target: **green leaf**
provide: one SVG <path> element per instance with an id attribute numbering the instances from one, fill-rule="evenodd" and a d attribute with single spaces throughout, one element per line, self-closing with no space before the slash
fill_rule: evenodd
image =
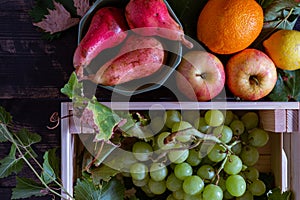
<path id="1" fill-rule="evenodd" d="M 283 102 L 292 101 L 300 101 L 300 70 L 296 70 L 292 71 L 282 70 L 278 69 L 278 78 L 275 86 L 271 93 L 268 96 L 271 100 L 276 101 L 285 101 Z"/>
<path id="2" fill-rule="evenodd" d="M 92 181 L 86 180 L 88 179 L 82 179 L 84 180 L 77 179 L 77 182 L 75 187 L 73 188 L 75 189 L 74 194 L 76 200 L 112 200 L 110 199 L 117 200 L 123 200 L 124 198 L 124 193 L 125 189 L 123 184 L 119 181 L 115 179 L 112 179 L 108 182 L 106 182 L 99 186 L 95 186 Z"/>
<path id="3" fill-rule="evenodd" d="M 47 191 L 42 185 L 35 182 L 34 180 L 25 178 L 16 177 L 17 181 L 17 183 L 16 188 L 13 188 L 12 191 L 12 195 L 11 199 L 18 199 L 27 198 L 33 196 L 37 196 L 37 197 L 41 196 L 45 196 L 47 194 L 46 190 Z"/>
<path id="4" fill-rule="evenodd" d="M 264 11 L 264 19 L 265 23 L 264 28 L 269 28 L 288 29 L 293 29 L 297 19 L 300 7 L 300 3 L 295 1 L 296 0 L 274 0 L 273 2 L 268 5 Z"/>
<path id="5" fill-rule="evenodd" d="M 77 96 L 82 96 L 82 94 L 83 84 L 78 82 L 77 76 L 75 72 L 73 72 L 70 77 L 68 82 L 61 90 L 62 93 L 66 95 L 71 99 L 72 99 Z"/>
<path id="6" fill-rule="evenodd" d="M 18 142 L 21 146 L 28 147 L 33 144 L 37 143 L 41 141 L 41 136 L 39 134 L 35 133 L 33 133 L 24 128 L 22 128 L 22 129 L 15 133 L 15 136 L 19 139 Z"/>
<path id="7" fill-rule="evenodd" d="M 0 123 L 0 143 L 3 142 L 4 142 L 8 141 L 9 140 L 7 139 L 12 137 L 12 135 L 7 128 L 8 127 L 4 124 Z"/>
<path id="8" fill-rule="evenodd" d="M 294 0 L 261 0 L 261 2 L 259 2 L 263 5 L 264 11 L 264 25 L 262 30 L 260 34 L 256 40 L 255 40 L 251 46 L 252 48 L 263 49 L 263 47 L 262 43 L 277 30 L 282 29 L 291 30 L 293 29 L 295 25 L 300 12 L 300 3 L 298 3 Z"/>
<path id="9" fill-rule="evenodd" d="M 94 98 L 93 101 L 89 101 L 87 106 L 86 109 L 92 110 L 94 122 L 97 126 L 99 128 L 99 132 L 96 136 L 95 138 L 98 142 L 102 140 L 106 141 L 110 139 L 113 133 L 113 130 L 117 124 L 121 121 L 120 117 L 114 113 L 111 109 L 104 105 L 98 102 L 96 98 Z"/>
<path id="10" fill-rule="evenodd" d="M 4 108 L 0 106 L 0 123 L 3 124 L 7 124 L 11 123 L 12 119 L 12 117 L 9 112 L 6 111 L 5 108 Z"/>
<path id="11" fill-rule="evenodd" d="M 263 9 L 267 8 L 274 0 L 257 0 L 257 2 L 261 5 Z"/>
<path id="12" fill-rule="evenodd" d="M 106 182 L 111 180 L 111 178 L 115 176 L 115 175 L 119 173 L 119 171 L 112 168 L 104 164 L 99 167 L 98 167 L 91 169 L 90 173 L 92 174 L 93 183 L 96 184 L 100 184 L 101 181 L 106 181 Z"/>
<path id="13" fill-rule="evenodd" d="M 4 158 L 1 160 L 0 161 L 0 178 L 4 178 L 12 174 L 12 173 L 16 173 L 20 172 L 23 166 L 23 162 L 22 158 L 17 158 L 16 155 L 16 146 L 13 144 L 12 144 L 9 155 Z"/>
<path id="14" fill-rule="evenodd" d="M 292 192 L 290 191 L 286 191 L 282 193 L 280 188 L 274 188 L 268 195 L 268 200 L 291 200 L 292 198 Z"/>
<path id="15" fill-rule="evenodd" d="M 46 152 L 45 153 L 43 157 L 44 158 L 43 167 L 43 171 L 41 176 L 43 180 L 44 180 L 46 184 L 48 184 L 52 182 L 58 177 L 59 177 L 59 160 L 56 155 L 56 148 L 54 149 L 52 149 Z"/>

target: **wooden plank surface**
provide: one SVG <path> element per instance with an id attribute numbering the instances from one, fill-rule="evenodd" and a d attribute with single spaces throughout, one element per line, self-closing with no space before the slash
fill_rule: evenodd
<path id="1" fill-rule="evenodd" d="M 73 52 L 75 51 L 77 39 L 77 27 L 72 28 L 64 33 L 60 38 L 52 41 L 48 41 L 41 39 L 41 35 L 33 25 L 30 17 L 28 13 L 34 4 L 34 0 L 0 0 L 0 101 L 0 105 L 6 108 L 14 117 L 14 119 L 17 123 L 17 128 L 26 127 L 42 136 L 42 142 L 36 145 L 36 150 L 39 154 L 39 160 L 44 152 L 50 148 L 55 147 L 60 147 L 60 127 L 54 130 L 47 130 L 48 119 L 53 112 L 60 111 L 60 102 L 68 99 L 60 93 L 60 89 L 67 81 L 70 75 L 73 71 L 72 62 Z M 98 88 L 97 95 L 100 101 L 110 101 L 111 97 L 120 101 L 126 101 L 129 99 L 132 101 L 173 101 L 177 98 L 168 88 L 164 88 L 131 97 L 120 95 L 114 95 L 108 90 Z M 15 184 L 15 177 L 11 176 L 4 179 L 0 179 L 0 200 L 10 199 L 11 189 Z M 9 143 L 0 144 L 0 159 L 4 157 L 9 151 Z M 34 177 L 27 167 L 20 174 L 20 176 Z M 300 18 L 296 28 L 300 31 Z M 174 82 L 170 81 L 168 85 L 174 85 Z M 33 199 L 43 199 L 45 198 L 30 198 Z M 50 196 L 45 199 L 51 199 Z"/>

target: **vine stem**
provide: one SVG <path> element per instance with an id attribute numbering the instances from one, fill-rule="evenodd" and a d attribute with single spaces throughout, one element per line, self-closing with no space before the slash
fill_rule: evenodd
<path id="1" fill-rule="evenodd" d="M 58 193 L 46 184 L 39 174 L 38 173 L 27 159 L 24 154 L 20 148 L 20 145 L 19 145 L 8 131 L 7 129 L 3 129 L 6 131 L 6 135 L 5 133 L 7 139 L 12 142 L 13 146 L 14 144 L 15 146 L 18 151 L 20 155 L 19 159 L 20 158 L 23 159 L 35 175 L 46 188 L 52 193 L 64 199 L 65 199 L 62 195 Z M 24 148 L 29 155 L 33 158 L 32 154 L 29 152 L 27 148 Z M 21 144 L 23 144 L 22 143 L 18 137 L 16 135 L 16 137 Z M 71 197 L 70 198 L 74 199 L 70 194 L 66 194 Z M 40 167 L 42 166 L 37 162 Z M 8 135 L 8 139 L 7 137 Z"/>
<path id="2" fill-rule="evenodd" d="M 42 166 L 41 165 L 32 154 L 22 142 L 19 138 L 19 137 L 16 136 L 16 137 L 21 145 L 19 145 L 20 147 L 24 148 L 27 154 L 29 154 L 29 155 L 38 166 L 41 170 L 44 170 Z M 51 174 L 50 174 L 46 171 L 45 171 L 49 178 L 63 190 L 68 196 L 72 197 L 72 195 L 70 195 L 64 187 L 54 178 L 53 178 Z M 25 156 L 22 157 L 25 159 L 26 159 Z M 17 142 L 15 145 L 18 145 Z M 57 178 L 60 180 L 58 176 Z M 23 155 L 25 154 L 21 154 Z"/>

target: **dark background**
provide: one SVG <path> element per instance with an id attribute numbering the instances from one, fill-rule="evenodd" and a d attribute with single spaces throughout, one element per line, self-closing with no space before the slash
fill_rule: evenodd
<path id="1" fill-rule="evenodd" d="M 63 33 L 61 37 L 52 41 L 41 39 L 41 34 L 32 24 L 32 20 L 28 13 L 33 6 L 34 0 L 0 0 L 0 87 L 0 105 L 12 114 L 17 129 L 24 127 L 34 132 L 39 133 L 42 137 L 42 141 L 34 147 L 36 151 L 40 156 L 47 150 L 53 147 L 60 147 L 60 127 L 53 130 L 46 129 L 46 125 L 50 125 L 49 118 L 53 112 L 60 112 L 60 102 L 69 100 L 64 95 L 60 93 L 60 88 L 67 82 L 70 75 L 73 71 L 72 60 L 74 50 L 75 51 L 77 39 L 77 26 Z M 167 89 L 160 89 L 134 96 L 131 100 L 138 101 L 164 101 L 173 100 L 172 94 Z M 0 179 L 0 200 L 10 199 L 11 193 L 11 189 L 16 184 L 14 175 L 4 179 Z M 101 101 L 110 101 L 111 92 L 105 89 L 98 89 L 98 96 Z M 7 143 L 0 143 L 0 159 L 7 155 L 11 145 Z M 25 177 L 34 177 L 30 170 L 26 168 L 18 176 Z M 297 28 L 300 29 L 299 18 Z M 118 98 L 122 100 L 123 96 L 121 94 Z M 45 199 L 51 199 L 51 197 L 46 197 Z M 42 199 L 44 198 L 31 198 L 34 199 Z"/>

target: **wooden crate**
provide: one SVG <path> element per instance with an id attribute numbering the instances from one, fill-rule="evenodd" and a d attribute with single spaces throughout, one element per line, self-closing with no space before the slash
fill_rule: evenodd
<path id="1" fill-rule="evenodd" d="M 280 102 L 219 102 L 158 102 L 103 102 L 103 104 L 116 110 L 170 110 L 174 109 L 181 110 L 205 110 L 214 109 L 242 111 L 246 111 L 253 110 L 259 113 L 262 128 L 270 132 L 270 139 L 268 144 L 259 150 L 261 154 L 259 161 L 256 166 L 263 172 L 272 172 L 275 177 L 275 184 L 280 187 L 283 191 L 288 190 L 293 190 L 296 200 L 300 200 L 300 194 L 299 190 L 300 186 L 300 161 L 296 152 L 299 152 L 300 136 L 300 119 L 299 102 L 293 102 L 284 103 Z M 76 158 L 76 152 L 79 144 L 77 134 L 89 131 L 76 127 L 72 118 L 63 118 L 61 126 L 62 166 L 61 164 L 63 185 L 70 194 L 73 194 L 73 186 L 77 169 L 75 164 Z M 72 103 L 61 103 L 61 115 L 66 116 L 72 113 Z"/>

